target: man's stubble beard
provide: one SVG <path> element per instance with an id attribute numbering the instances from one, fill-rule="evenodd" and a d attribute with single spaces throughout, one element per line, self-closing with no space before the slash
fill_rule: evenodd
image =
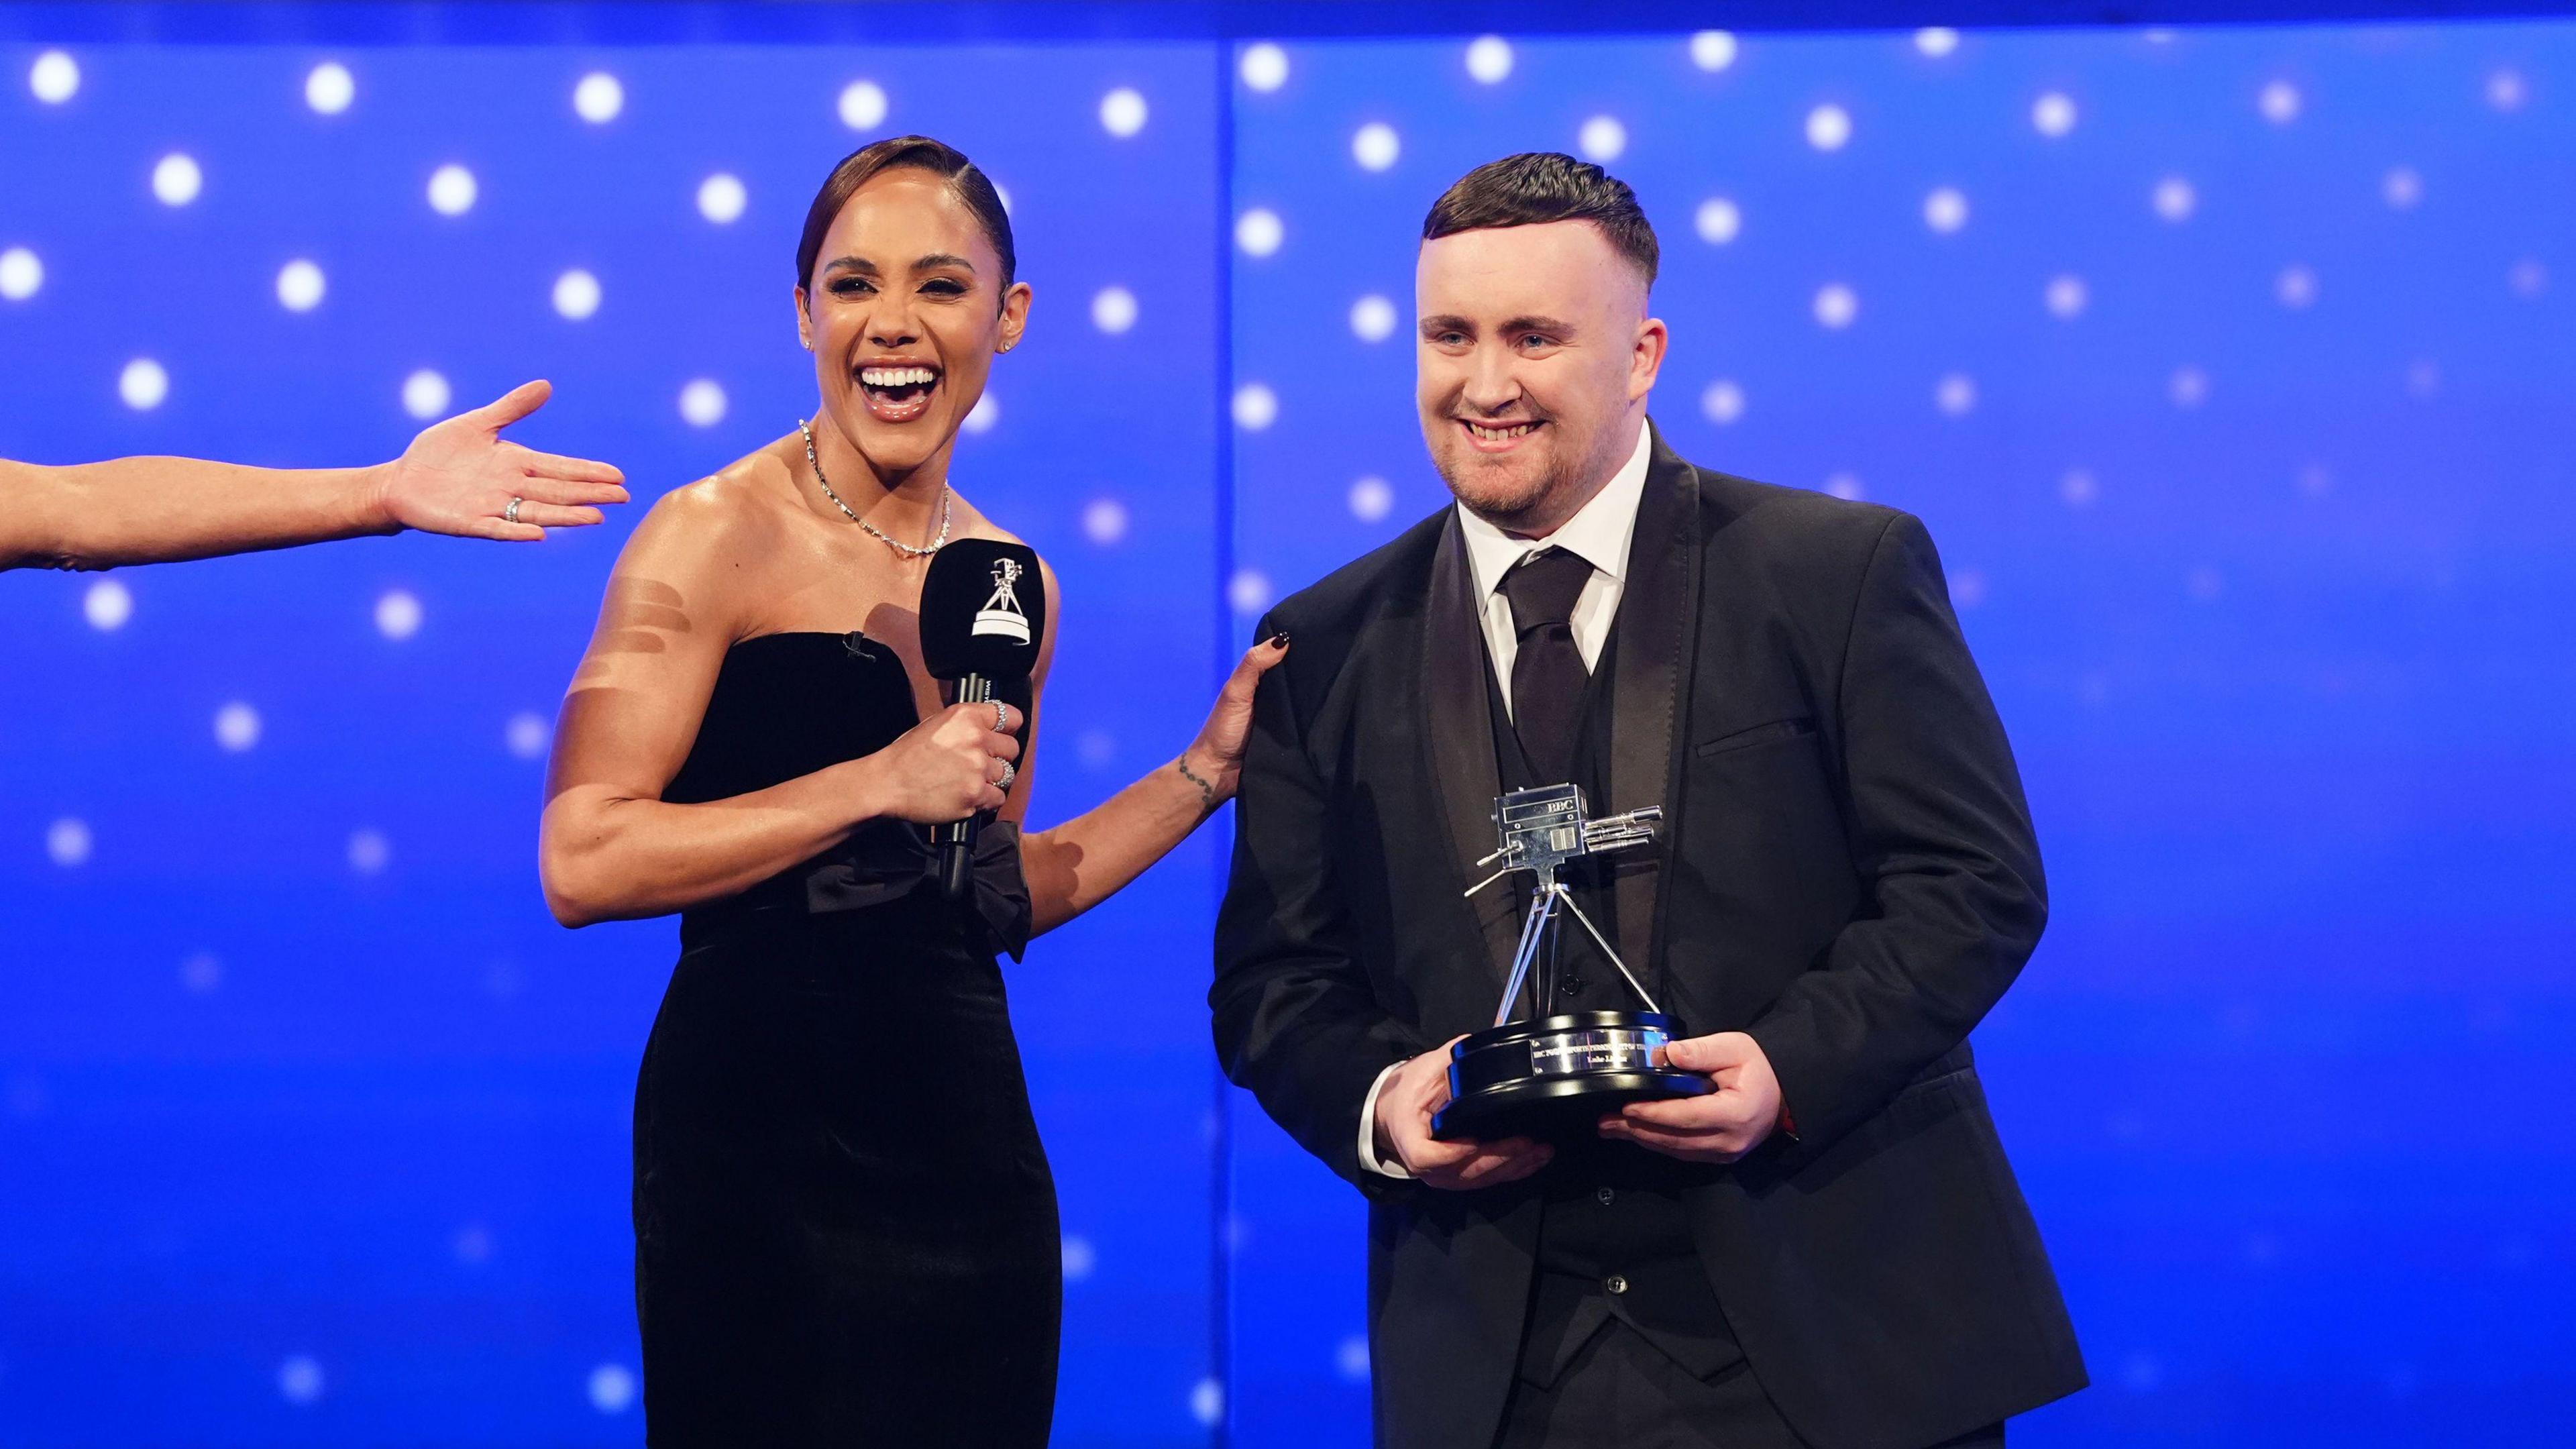
<path id="1" fill-rule="evenodd" d="M 1457 460 L 1463 454 L 1472 470 L 1477 455 L 1452 433 L 1448 450 L 1434 450 L 1434 463 L 1454 497 L 1482 519 L 1508 532 L 1525 532 L 1523 525 L 1546 512 L 1548 503 L 1581 484 L 1608 461 L 1603 455 L 1614 450 L 1619 429 L 1616 424 L 1603 430 L 1590 455 L 1580 461 L 1568 459 L 1561 450 L 1550 447 L 1548 464 L 1536 484 L 1503 497 L 1477 496 L 1485 491 L 1462 486 Z M 1553 429 L 1562 425 L 1552 418 L 1547 425 Z M 1606 483 L 1609 473 L 1601 472 L 1600 481 Z"/>

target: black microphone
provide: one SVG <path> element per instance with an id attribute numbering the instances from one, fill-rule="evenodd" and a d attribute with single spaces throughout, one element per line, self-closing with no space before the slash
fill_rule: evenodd
<path id="1" fill-rule="evenodd" d="M 1045 591 L 1036 553 L 1023 545 L 968 537 L 946 544 L 932 559 L 922 587 L 919 634 L 924 666 L 934 678 L 953 682 L 952 703 L 986 703 L 1002 695 L 1015 695 L 1025 717 L 1029 697 L 1028 680 L 1036 662 L 1046 623 Z M 933 827 L 932 840 L 939 859 L 943 889 L 952 900 L 965 897 L 974 842 L 985 816 L 981 815 Z"/>

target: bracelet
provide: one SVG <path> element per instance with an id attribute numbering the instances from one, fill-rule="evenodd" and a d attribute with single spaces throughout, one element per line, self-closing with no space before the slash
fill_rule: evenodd
<path id="1" fill-rule="evenodd" d="M 1212 784 L 1191 770 L 1184 757 L 1176 758 L 1175 767 L 1182 776 L 1197 788 L 1202 798 L 1203 815 L 1212 814 L 1217 807 L 1217 801 Z"/>

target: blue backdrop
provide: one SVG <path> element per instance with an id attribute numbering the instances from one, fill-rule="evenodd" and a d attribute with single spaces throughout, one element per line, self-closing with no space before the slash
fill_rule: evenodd
<path id="1" fill-rule="evenodd" d="M 880 42 L 842 13 L 808 37 L 766 11 L 593 7 L 528 24 L 424 6 L 366 26 L 291 7 L 138 35 L 75 7 L 0 11 L 0 456 L 52 462 L 151 451 L 318 465 L 389 457 L 419 421 L 543 374 L 560 390 L 525 440 L 620 462 L 643 502 L 791 428 L 812 390 L 787 314 L 795 225 L 828 163 L 872 136 L 923 129 L 976 155 L 1008 192 L 1038 312 L 960 453 L 959 485 L 1051 557 L 1067 593 L 1038 821 L 1070 815 L 1180 747 L 1255 612 L 1442 503 L 1411 415 L 1410 264 L 1422 210 L 1460 170 L 1517 148 L 1590 153 L 1637 186 L 1665 245 L 1656 305 L 1675 333 L 1656 421 L 1703 465 L 1895 503 L 1927 518 L 2025 770 L 2055 889 L 2049 939 L 1977 1040 L 1998 1116 L 2067 1288 L 2098 1387 L 2029 1419 L 2016 1439 L 2055 1444 L 2536 1442 L 2576 1416 L 2575 896 L 2558 879 L 2576 849 L 2576 318 L 2576 25 L 2543 24 L 1919 33 Z M 675 947 L 669 922 L 560 932 L 537 901 L 531 851 L 541 754 L 626 517 L 524 549 L 415 537 L 94 577 L 0 576 L 0 1444 L 552 1444 L 637 1441 L 624 1176 L 632 1070 Z M 1015 1012 L 1065 1202 L 1068 1303 L 1059 1443 L 1363 1444 L 1367 1386 L 1358 1202 L 1211 1076 L 1201 996 L 1222 836 L 1212 830 L 1014 972 Z"/>

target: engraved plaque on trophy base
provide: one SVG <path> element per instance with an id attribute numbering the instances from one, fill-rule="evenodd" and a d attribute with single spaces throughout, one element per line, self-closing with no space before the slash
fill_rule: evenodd
<path id="1" fill-rule="evenodd" d="M 1433 1117 L 1432 1135 L 1443 1140 L 1530 1136 L 1543 1139 L 1593 1136 L 1597 1119 L 1629 1102 L 1695 1096 L 1712 1090 L 1705 1076 L 1655 1064 L 1654 1051 L 1671 1040 L 1676 1029 L 1671 1017 L 1656 1012 L 1590 1011 L 1557 1014 L 1540 1020 L 1514 1022 L 1470 1034 L 1452 1047 L 1451 1102 Z"/>

